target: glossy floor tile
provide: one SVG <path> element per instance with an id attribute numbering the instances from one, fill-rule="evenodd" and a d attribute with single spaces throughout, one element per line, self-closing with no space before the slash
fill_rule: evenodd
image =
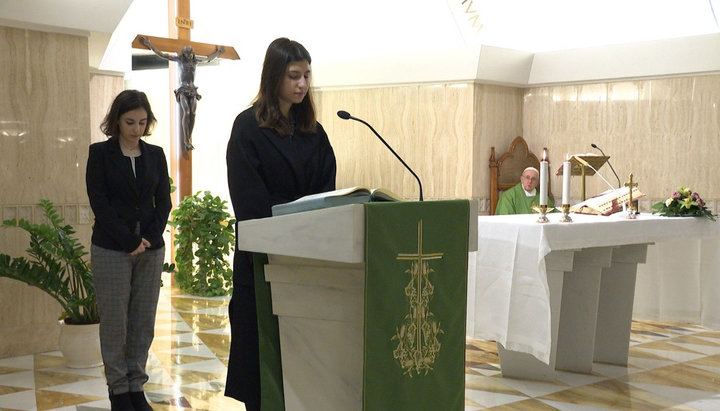
<path id="1" fill-rule="evenodd" d="M 465 410 L 551 410 L 574 411 L 605 410 L 720 410 L 720 332 L 686 324 L 672 324 L 644 321 L 633 321 L 629 365 L 625 367 L 595 363 L 591 375 L 559 372 L 557 380 L 551 383 L 505 378 L 501 376 L 495 343 L 487 341 L 467 340 Z M 204 298 L 182 295 L 167 286 L 162 289 L 156 324 L 156 336 L 152 346 L 148 364 L 150 379 L 144 388 L 155 410 L 244 410 L 242 404 L 223 396 L 229 341 L 229 326 L 227 316 L 227 298 Z M 110 409 L 102 367 L 87 369 L 71 369 L 64 366 L 65 362 L 59 352 L 39 354 L 0 359 L 0 410 L 30 410 L 85 411 Z"/>

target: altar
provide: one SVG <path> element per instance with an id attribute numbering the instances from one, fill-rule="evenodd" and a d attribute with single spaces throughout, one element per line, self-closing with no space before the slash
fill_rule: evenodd
<path id="1" fill-rule="evenodd" d="M 538 224 L 536 215 L 478 216 L 478 251 L 470 261 L 468 283 L 468 337 L 497 341 L 503 375 L 529 379 L 554 380 L 556 369 L 590 373 L 593 361 L 627 365 L 627 358 L 638 264 L 645 263 L 648 256 L 648 246 L 655 243 L 664 244 L 686 240 L 691 244 L 704 239 L 718 239 L 720 224 L 697 218 L 669 218 L 643 214 L 635 220 L 628 220 L 620 213 L 608 217 L 573 214 L 574 223 L 559 223 L 560 213 L 548 214 L 550 224 Z M 689 259 L 687 266 L 701 265 L 694 254 Z M 657 259 L 657 253 L 653 249 L 649 256 Z M 641 274 L 644 282 L 648 272 Z"/>

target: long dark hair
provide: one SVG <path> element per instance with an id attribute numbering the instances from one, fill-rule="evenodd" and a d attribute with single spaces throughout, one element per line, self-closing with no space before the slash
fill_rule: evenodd
<path id="1" fill-rule="evenodd" d="M 279 134 L 285 136 L 292 134 L 292 127 L 289 120 L 283 116 L 280 110 L 278 94 L 286 73 L 287 67 L 289 63 L 305 60 L 310 64 L 311 60 L 310 53 L 299 43 L 284 37 L 274 40 L 268 47 L 263 65 L 259 92 L 254 102 L 255 110 L 255 118 L 260 126 L 274 129 Z M 301 132 L 315 132 L 317 127 L 315 112 L 310 87 L 307 94 L 301 103 L 291 105 L 291 111 L 295 126 Z"/>
<path id="2" fill-rule="evenodd" d="M 156 119 L 152 111 L 147 97 L 144 92 L 136 90 L 125 90 L 116 96 L 108 112 L 100 126 L 101 131 L 109 138 L 118 138 L 120 134 L 119 119 L 125 113 L 140 108 L 144 109 L 147 114 L 147 121 L 143 136 L 149 136 L 156 122 Z"/>

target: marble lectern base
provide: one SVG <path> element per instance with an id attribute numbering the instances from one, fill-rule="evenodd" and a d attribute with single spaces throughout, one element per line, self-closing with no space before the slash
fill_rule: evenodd
<path id="1" fill-rule="evenodd" d="M 362 406 L 363 372 L 364 281 L 365 275 L 364 264 L 346 264 L 271 255 L 265 269 L 266 280 L 271 283 L 273 310 L 278 317 L 283 368 L 283 379 L 286 410 L 360 410 Z"/>

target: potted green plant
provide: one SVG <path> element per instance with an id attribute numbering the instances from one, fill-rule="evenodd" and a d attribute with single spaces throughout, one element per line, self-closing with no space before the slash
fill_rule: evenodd
<path id="1" fill-rule="evenodd" d="M 232 269 L 227 259 L 234 243 L 234 220 L 228 212 L 225 201 L 207 191 L 199 192 L 194 195 L 186 196 L 172 213 L 172 220 L 167 223 L 175 228 L 175 283 L 184 292 L 195 295 L 206 296 L 219 296 L 229 294 L 232 282 Z"/>
<path id="2" fill-rule="evenodd" d="M 87 253 L 82 245 L 74 236 L 75 232 L 72 226 L 66 224 L 51 201 L 43 199 L 38 203 L 45 215 L 46 222 L 35 224 L 23 219 L 3 220 L 2 227 L 18 227 L 30 234 L 30 242 L 26 252 L 28 257 L 12 257 L 0 252 L 0 276 L 24 282 L 45 292 L 59 303 L 62 309 L 60 317 L 62 326 L 60 340 L 60 349 L 67 360 L 67 366 L 78 368 L 97 366 L 102 363 L 99 346 L 99 314 L 90 265 L 86 258 Z M 76 353 L 82 356 L 76 359 Z M 86 347 L 85 342 L 91 344 Z"/>

